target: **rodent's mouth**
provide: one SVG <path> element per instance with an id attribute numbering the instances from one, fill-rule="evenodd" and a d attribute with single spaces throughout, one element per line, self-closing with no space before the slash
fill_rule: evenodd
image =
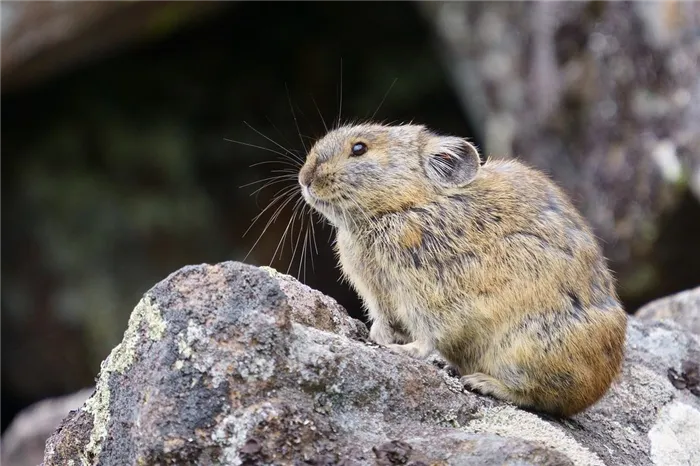
<path id="1" fill-rule="evenodd" d="M 308 186 L 302 185 L 301 191 L 304 198 L 308 205 L 325 217 L 332 225 L 338 228 L 349 228 L 353 225 L 348 222 L 352 219 L 353 215 L 348 215 L 348 212 L 344 211 L 343 206 L 333 201 L 337 199 L 325 200 L 319 199 Z"/>
<path id="2" fill-rule="evenodd" d="M 315 207 L 323 207 L 330 208 L 331 204 L 328 202 L 320 199 L 315 195 L 313 193 L 309 187 L 302 185 L 302 192 L 303 196 L 307 202 L 311 205 Z"/>
<path id="3" fill-rule="evenodd" d="M 308 204 L 331 221 L 335 218 L 336 214 L 336 208 L 333 203 L 325 200 L 319 199 L 312 191 L 309 187 L 302 185 L 301 191 L 304 198 L 307 203 Z"/>

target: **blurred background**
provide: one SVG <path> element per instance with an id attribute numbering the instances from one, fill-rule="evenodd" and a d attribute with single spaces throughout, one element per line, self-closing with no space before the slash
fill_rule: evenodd
<path id="1" fill-rule="evenodd" d="M 261 184 L 240 187 L 276 174 L 274 164 L 250 165 L 279 158 L 273 141 L 300 154 L 339 114 L 342 93 L 342 119 L 365 119 L 377 111 L 377 120 L 413 121 L 472 139 L 492 157 L 515 156 L 549 173 L 569 194 L 594 227 L 617 278 L 620 294 L 630 314 L 650 300 L 700 284 L 700 2 L 475 2 L 453 3 L 425 2 L 162 2 L 1 2 L 2 108 L 2 430 L 22 408 L 41 399 L 69 394 L 93 384 L 101 362 L 122 336 L 131 310 L 149 287 L 184 265 L 243 259 L 261 234 L 273 208 L 244 236 L 246 229 L 283 183 L 253 194 Z M 354 317 L 363 318 L 357 297 L 340 280 L 329 244 L 330 227 L 316 224 L 318 254 L 308 258 L 305 277 L 288 239 L 282 255 L 272 257 L 292 213 L 290 202 L 245 261 L 287 271 L 340 301 Z"/>

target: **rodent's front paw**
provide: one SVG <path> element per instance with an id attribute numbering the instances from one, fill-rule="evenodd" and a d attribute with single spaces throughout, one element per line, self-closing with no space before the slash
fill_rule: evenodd
<path id="1" fill-rule="evenodd" d="M 371 326 L 369 336 L 371 340 L 381 345 L 386 346 L 390 345 L 395 341 L 393 337 L 393 333 L 391 329 L 388 325 L 384 323 L 379 321 L 375 321 Z"/>
<path id="2" fill-rule="evenodd" d="M 433 349 L 431 345 L 423 343 L 416 341 L 406 344 L 393 344 L 387 345 L 387 348 L 394 352 L 403 354 L 407 354 L 412 357 L 419 359 L 425 359 L 432 353 Z"/>

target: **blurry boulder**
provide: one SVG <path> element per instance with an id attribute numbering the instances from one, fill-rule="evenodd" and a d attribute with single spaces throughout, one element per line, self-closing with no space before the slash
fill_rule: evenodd
<path id="1" fill-rule="evenodd" d="M 128 112 L 129 103 L 139 105 L 138 115 L 146 115 L 150 108 L 138 91 L 153 76 L 119 56 L 125 46 L 161 41 L 209 16 L 215 10 L 227 7 L 225 2 L 1 2 L 0 56 L 2 73 L 3 167 L 3 211 L 12 220 L 3 227 L 2 385 L 3 393 L 3 429 L 19 408 L 56 393 L 69 393 L 92 382 L 92 373 L 121 334 L 117 333 L 126 320 L 134 296 L 143 293 L 133 283 L 148 283 L 163 273 L 153 256 L 173 258 L 177 254 L 157 252 L 181 233 L 167 221 L 174 216 L 187 229 L 199 223 L 207 211 L 203 193 L 181 176 L 189 169 L 183 162 L 192 157 L 186 144 L 189 137 L 178 122 L 148 116 L 143 123 Z M 150 195 L 144 195 L 137 182 L 145 171 L 173 175 L 168 187 L 149 188 Z M 102 71 L 109 55 L 116 60 L 107 74 Z M 130 181 L 128 196 L 123 195 L 124 178 Z M 131 86 L 123 77 L 131 74 L 138 86 Z M 181 221 L 183 211 L 187 211 L 190 222 Z M 84 70 L 71 77 L 70 72 L 82 66 Z M 163 114 L 174 115 L 172 108 L 163 108 Z M 155 230 L 160 227 L 168 232 L 168 237 Z M 213 230 L 209 224 L 199 232 Z M 182 243 L 173 249 L 184 251 Z M 188 261 L 175 258 L 179 265 Z M 86 163 L 99 158 L 99 164 Z"/>
<path id="2" fill-rule="evenodd" d="M 120 46 L 140 40 L 161 38 L 180 27 L 213 11 L 220 6 L 220 2 L 74 2 L 49 1 L 45 2 L 3 2 L 0 7 L 2 15 L 1 56 L 1 66 L 3 74 L 2 92 L 38 82 L 99 54 L 111 51 Z"/>
<path id="3" fill-rule="evenodd" d="M 528 412 L 491 398 L 464 391 L 455 376 L 442 364 L 418 360 L 391 352 L 366 340 L 366 332 L 334 302 L 285 275 L 235 262 L 187 267 L 175 272 L 146 293 L 133 312 L 123 340 L 103 363 L 95 392 L 80 410 L 71 413 L 47 442 L 43 466 L 74 464 L 126 465 L 147 464 L 231 464 L 391 465 L 395 464 L 600 466 L 690 465 L 700 457 L 697 434 L 700 429 L 700 402 L 692 376 L 700 356 L 700 338 L 669 323 L 630 321 L 627 356 L 621 379 L 597 405 L 571 419 L 559 420 Z M 682 387 L 668 378 L 668 371 L 681 372 L 686 384 Z"/>
<path id="4" fill-rule="evenodd" d="M 79 409 L 93 392 L 95 388 L 89 388 L 69 395 L 45 400 L 36 403 L 25 409 L 16 416 L 3 434 L 2 438 L 1 459 L 0 463 L 5 466 L 35 466 L 41 463 L 43 458 L 46 440 L 54 432 L 61 422 L 71 411 Z"/>
<path id="5" fill-rule="evenodd" d="M 686 330 L 694 333 L 700 335 L 700 287 L 684 291 L 673 295 L 656 300 L 640 308 L 635 315 L 637 318 L 645 320 L 660 320 L 667 319 L 673 321 Z"/>
<path id="6" fill-rule="evenodd" d="M 652 297 L 694 285 L 700 275 L 700 252 L 696 246 L 700 227 L 700 57 L 700 3 L 696 2 L 422 2 L 422 8 L 439 37 L 441 52 L 463 106 L 485 145 L 484 152 L 494 157 L 516 157 L 546 171 L 565 188 L 594 227 L 619 278 L 622 298 L 637 305 Z M 664 231 L 668 224 L 682 223 L 671 235 Z"/>

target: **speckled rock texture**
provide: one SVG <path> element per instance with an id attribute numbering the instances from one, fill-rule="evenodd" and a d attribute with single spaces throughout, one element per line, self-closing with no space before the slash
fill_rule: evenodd
<path id="1" fill-rule="evenodd" d="M 232 262 L 186 267 L 174 273 L 146 293 L 133 312 L 123 340 L 103 363 L 94 394 L 81 409 L 71 412 L 47 443 L 43 465 L 119 465 L 212 464 L 413 465 L 695 465 L 700 457 L 697 440 L 700 429 L 700 398 L 687 388 L 675 387 L 669 372 L 688 373 L 700 358 L 700 337 L 683 331 L 672 323 L 630 321 L 627 359 L 623 376 L 602 401 L 588 411 L 569 420 L 552 419 L 465 391 L 438 356 L 426 362 L 395 354 L 366 340 L 366 329 L 348 317 L 333 300 L 273 270 Z"/>
<path id="2" fill-rule="evenodd" d="M 672 1 L 623 2 L 420 2 L 440 41 L 444 58 L 464 107 L 485 145 L 484 152 L 494 157 L 515 157 L 546 171 L 570 193 L 603 242 L 606 255 L 614 263 L 623 296 L 630 300 L 654 287 L 663 294 L 666 282 L 683 275 L 676 264 L 665 264 L 659 246 L 689 253 L 696 243 L 695 237 L 678 235 L 671 241 L 659 241 L 669 222 L 663 217 L 674 215 L 686 201 L 695 206 L 700 199 L 700 81 L 700 3 Z M 694 215 L 685 215 L 680 223 L 698 225 Z"/>
<path id="3" fill-rule="evenodd" d="M 688 331 L 700 335 L 700 287 L 688 290 L 663 298 L 651 302 L 639 309 L 635 314 L 637 318 L 645 320 L 670 320 L 677 323 L 681 327 Z"/>

